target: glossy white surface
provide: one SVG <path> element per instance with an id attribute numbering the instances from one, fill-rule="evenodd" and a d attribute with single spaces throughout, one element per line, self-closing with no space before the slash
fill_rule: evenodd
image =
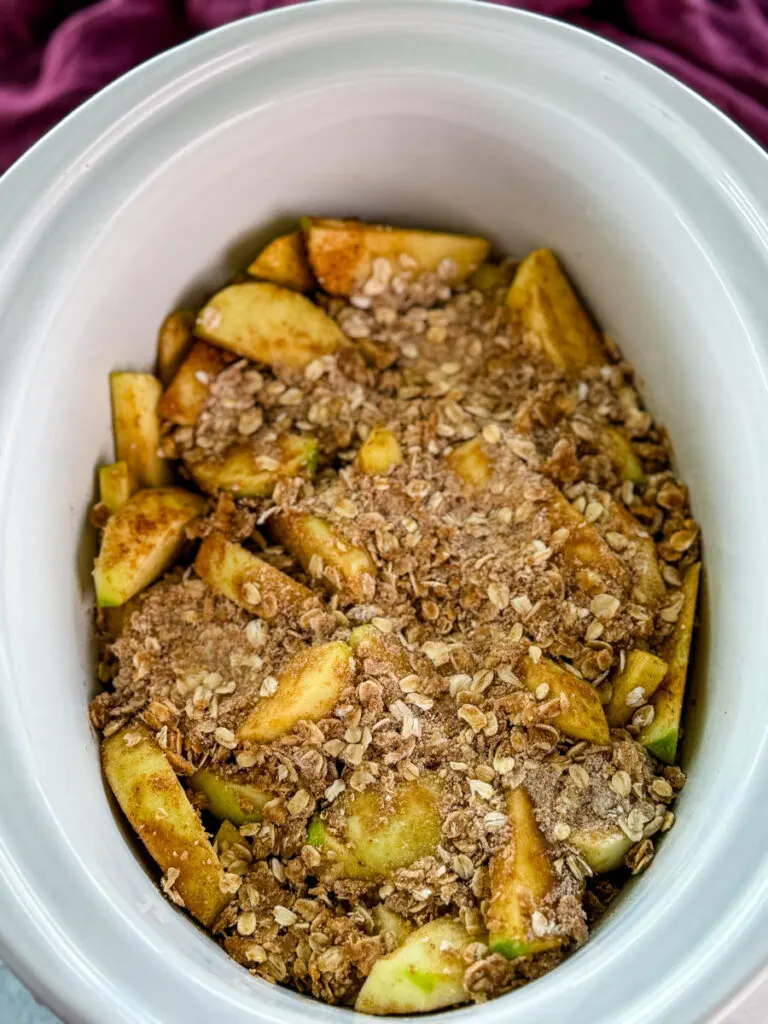
<path id="1" fill-rule="evenodd" d="M 765 334 L 768 323 L 768 160 L 716 111 L 652 68 L 592 37 L 520 12 L 446 0 L 337 0 L 238 23 L 171 52 L 126 77 L 72 116 L 0 181 L 0 566 L 0 734 L 5 784 L 0 787 L 0 953 L 68 1022 L 185 1024 L 212 1019 L 229 1023 L 343 1021 L 348 1014 L 252 979 L 159 896 L 125 839 L 105 797 L 85 708 L 92 685 L 89 629 L 91 537 L 85 523 L 96 463 L 110 454 L 107 372 L 150 364 L 158 322 L 178 302 L 194 300 L 242 265 L 271 225 L 302 212 L 357 215 L 489 233 L 507 253 L 545 243 L 559 250 L 603 323 L 640 371 L 652 409 L 669 427 L 707 542 L 707 571 L 697 699 L 684 753 L 691 780 L 679 805 L 679 820 L 652 866 L 582 950 L 546 979 L 483 1007 L 458 1010 L 449 1019 L 483 1024 L 589 1021 L 593 1024 L 694 1024 L 716 1009 L 768 957 L 768 818 L 761 810 L 768 779 L 766 662 L 768 481 L 761 471 L 768 440 Z"/>

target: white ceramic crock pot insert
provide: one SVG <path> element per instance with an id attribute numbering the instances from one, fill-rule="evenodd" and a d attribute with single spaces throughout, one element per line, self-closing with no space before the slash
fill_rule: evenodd
<path id="1" fill-rule="evenodd" d="M 650 406 L 669 428 L 707 541 L 706 629 L 699 646 L 700 687 L 685 748 L 690 781 L 679 807 L 679 824 L 664 841 L 652 869 L 627 894 L 585 948 L 544 980 L 487 1006 L 454 1011 L 456 1022 L 691 1022 L 701 1019 L 751 974 L 768 953 L 765 906 L 768 817 L 761 811 L 766 782 L 766 476 L 760 473 L 768 436 L 764 333 L 768 320 L 766 197 L 768 164 L 755 146 L 711 108 L 650 67 L 574 30 L 517 12 L 446 0 L 339 0 L 238 23 L 168 54 L 125 78 L 66 121 L 0 182 L 0 335 L 3 361 L 0 438 L 1 680 L 0 690 L 0 935 L 3 956 L 70 1021 L 159 1023 L 344 1021 L 350 1015 L 254 980 L 157 894 L 105 797 L 86 709 L 93 677 L 89 619 L 92 537 L 85 525 L 96 463 L 111 457 L 107 372 L 150 365 L 159 321 L 177 303 L 198 299 L 242 265 L 275 226 L 304 212 L 359 216 L 488 233 L 502 252 L 520 253 L 541 243 L 555 246 L 645 382 Z"/>

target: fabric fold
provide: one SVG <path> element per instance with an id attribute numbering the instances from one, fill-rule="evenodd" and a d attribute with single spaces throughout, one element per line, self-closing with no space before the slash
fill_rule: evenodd
<path id="1" fill-rule="evenodd" d="M 190 37 L 254 13 L 313 0 L 100 0 L 94 3 L 60 0 L 0 0 L 0 171 L 6 169 L 24 150 L 82 101 L 137 64 Z M 494 0 L 501 5 L 526 9 L 582 25 L 639 54 L 693 87 L 727 113 L 763 144 L 768 145 L 768 0 L 507 0 Z"/>

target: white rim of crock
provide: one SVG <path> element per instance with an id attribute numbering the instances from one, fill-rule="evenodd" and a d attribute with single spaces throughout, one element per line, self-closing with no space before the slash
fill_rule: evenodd
<path id="1" fill-rule="evenodd" d="M 717 179 L 719 197 L 762 265 L 768 268 L 768 158 L 750 138 L 708 102 L 647 62 L 579 29 L 530 13 L 470 0 L 318 0 L 305 6 L 283 8 L 230 24 L 185 43 L 134 69 L 77 109 L 33 147 L 0 180 L 0 310 L 4 283 L 41 221 L 112 147 L 171 102 L 241 61 L 262 59 L 280 47 L 288 49 L 314 33 L 318 46 L 340 26 L 367 36 L 384 26 L 418 32 L 437 24 L 440 31 L 502 34 L 513 26 L 570 58 L 601 63 L 633 88 L 636 111 L 673 111 L 683 127 L 675 144 L 692 164 Z M 56 919 L 56 908 L 43 906 L 35 895 L 34 884 L 0 830 L 0 953 L 25 983 L 68 1021 L 89 1024 L 156 1021 L 151 1006 L 137 1004 L 138 993 L 121 991 L 78 949 L 70 923 Z M 765 926 L 768 900 L 768 851 L 752 836 L 752 878 L 744 878 L 741 899 L 734 903 L 704 958 L 699 947 L 667 972 L 660 987 L 613 1020 L 648 1024 L 670 1020 L 683 1005 L 686 1022 L 698 1021 L 734 995 L 768 959 L 768 930 Z M 21 722 L 15 720 L 0 721 L 6 768 L 12 764 L 20 802 L 30 813 L 29 827 L 43 830 L 64 859 L 78 867 L 74 851 L 24 770 L 34 759 Z M 478 1009 L 455 1010 L 450 1019 L 458 1023 L 476 1013 L 487 1024 L 511 1019 L 549 1021 L 552 1017 L 530 1016 L 531 990 L 516 992 L 514 1008 L 505 999 Z M 234 1013 L 230 1020 L 265 1020 L 251 994 L 241 998 L 230 989 L 211 983 L 206 991 Z M 754 756 L 752 768 L 730 811 L 731 820 L 768 775 L 768 755 L 765 738 Z M 0 384 L 0 428 L 14 418 L 13 355 L 7 342 L 3 354 L 4 378 Z M 304 1002 L 280 1014 L 283 1020 L 297 1019 L 306 1010 L 319 1020 L 340 1019 L 337 1012 Z M 168 964 L 168 976 L 190 974 L 187 964 Z M 753 282 L 735 294 L 747 309 Z M 0 671 L 7 679 L 8 663 L 0 645 Z M 766 371 L 766 354 L 762 346 L 756 360 Z M 0 449 L 0 491 L 4 474 L 4 452 Z"/>

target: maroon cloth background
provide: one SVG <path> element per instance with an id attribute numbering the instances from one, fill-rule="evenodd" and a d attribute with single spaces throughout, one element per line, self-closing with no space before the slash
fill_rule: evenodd
<path id="1" fill-rule="evenodd" d="M 0 173 L 53 124 L 90 95 L 133 66 L 171 46 L 205 30 L 245 16 L 303 0 L 97 0 L 0 0 Z M 633 50 L 690 84 L 729 114 L 762 143 L 768 146 L 768 0 L 495 0 L 500 3 L 563 18 L 593 30 Z"/>

